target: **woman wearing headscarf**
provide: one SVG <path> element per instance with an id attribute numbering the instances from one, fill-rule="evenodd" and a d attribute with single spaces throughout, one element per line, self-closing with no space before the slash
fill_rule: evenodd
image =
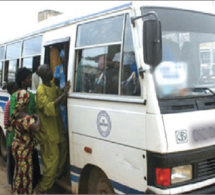
<path id="1" fill-rule="evenodd" d="M 36 114 L 36 108 L 35 95 L 30 91 L 28 91 L 32 84 L 32 72 L 28 69 L 25 67 L 23 67 L 18 69 L 15 76 L 15 80 L 19 90 L 24 89 L 29 92 L 29 100 L 30 98 L 28 105 L 28 113 L 29 115 Z M 37 185 L 41 177 L 40 170 L 39 160 L 38 157 L 38 153 L 36 149 L 34 149 L 33 154 L 33 175 L 34 179 L 33 184 L 33 188 Z M 16 98 L 17 92 L 16 92 L 12 94 L 10 101 L 10 117 L 13 112 L 15 108 L 17 103 Z M 13 139 L 14 135 L 14 131 L 12 131 L 9 135 L 7 141 L 9 146 L 13 145 L 12 144 Z"/>
<path id="2" fill-rule="evenodd" d="M 35 114 L 31 115 L 28 114 L 28 106 L 30 99 L 30 94 L 25 90 L 18 90 L 16 94 L 16 105 L 14 110 L 8 121 L 8 131 L 16 130 L 12 144 L 12 154 L 14 158 L 15 163 L 15 167 L 13 181 L 12 193 L 17 194 L 32 194 L 33 173 L 32 154 L 34 148 L 37 143 L 33 133 L 38 133 L 40 130 L 40 121 L 39 117 Z"/>

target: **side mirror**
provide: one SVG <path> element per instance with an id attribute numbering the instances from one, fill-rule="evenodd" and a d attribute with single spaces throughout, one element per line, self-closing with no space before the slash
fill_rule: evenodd
<path id="1" fill-rule="evenodd" d="M 145 63 L 150 65 L 152 66 L 156 66 L 161 62 L 162 58 L 162 47 L 161 28 L 161 24 L 159 20 L 155 20 L 149 19 L 150 20 L 145 20 L 143 24 L 143 32 L 144 58 Z"/>

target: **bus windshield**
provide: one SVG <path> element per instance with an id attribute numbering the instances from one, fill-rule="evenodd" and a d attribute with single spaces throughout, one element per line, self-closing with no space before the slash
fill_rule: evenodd
<path id="1" fill-rule="evenodd" d="M 162 61 L 155 69 L 153 73 L 158 99 L 169 98 L 203 96 L 214 95 L 215 91 L 215 16 L 207 14 L 174 9 L 154 8 L 142 8 L 142 14 L 143 14 L 149 11 L 155 11 L 158 15 L 161 22 L 162 34 Z"/>

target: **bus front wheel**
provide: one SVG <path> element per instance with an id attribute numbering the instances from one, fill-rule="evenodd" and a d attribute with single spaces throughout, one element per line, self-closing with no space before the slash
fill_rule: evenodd
<path id="1" fill-rule="evenodd" d="M 115 193 L 108 178 L 107 177 L 102 171 L 96 168 L 93 168 L 89 176 L 88 185 L 88 194 L 115 194 Z"/>

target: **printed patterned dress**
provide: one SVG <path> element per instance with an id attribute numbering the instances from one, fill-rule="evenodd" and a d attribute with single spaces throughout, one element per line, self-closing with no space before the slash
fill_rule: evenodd
<path id="1" fill-rule="evenodd" d="M 12 191 L 13 194 L 32 194 L 32 165 L 33 167 L 32 160 L 32 152 L 36 143 L 36 141 L 33 136 L 30 130 L 29 129 L 30 125 L 36 121 L 30 116 L 28 115 L 22 118 L 18 119 L 17 119 L 15 127 L 15 134 L 14 139 L 12 145 L 12 152 L 15 162 L 15 166 L 14 175 L 13 182 L 14 180 Z"/>

